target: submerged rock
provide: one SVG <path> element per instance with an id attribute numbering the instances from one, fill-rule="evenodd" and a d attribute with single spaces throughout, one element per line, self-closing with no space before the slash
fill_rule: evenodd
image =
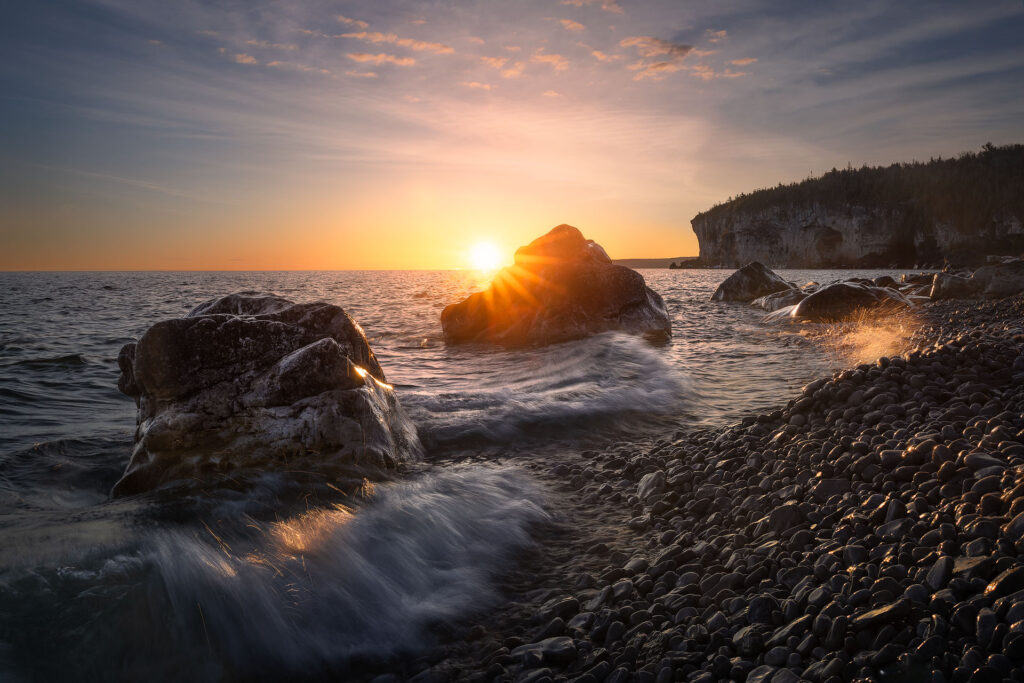
<path id="1" fill-rule="evenodd" d="M 359 477 L 376 474 L 419 456 L 421 448 L 413 425 L 406 417 L 360 327 L 340 307 L 325 303 L 298 304 L 272 295 L 244 292 L 206 302 L 182 318 L 155 323 L 137 342 L 125 346 L 119 355 L 119 390 L 135 398 L 139 409 L 134 449 L 126 471 L 114 488 L 115 495 L 144 491 L 175 480 L 226 477 L 241 469 L 258 471 L 286 466 L 336 475 Z"/>
<path id="2" fill-rule="evenodd" d="M 614 265 L 600 245 L 586 239 L 576 227 L 561 225 L 516 251 L 514 265 L 498 272 L 489 288 L 443 310 L 440 320 L 448 343 L 483 342 L 507 345 L 545 344 L 579 338 L 606 331 L 616 330 L 645 335 L 658 340 L 670 338 L 671 327 L 665 304 L 660 296 L 648 287 L 640 274 L 626 267 Z"/>
<path id="3" fill-rule="evenodd" d="M 840 282 L 823 287 L 802 300 L 792 311 L 792 317 L 813 321 L 841 321 L 853 319 L 865 312 L 874 313 L 885 313 L 911 307 L 911 303 L 900 292 L 884 287 L 870 286 L 854 282 Z"/>
<path id="4" fill-rule="evenodd" d="M 736 271 L 720 284 L 712 296 L 713 301 L 727 301 L 750 302 L 757 298 L 778 292 L 793 289 L 793 286 L 761 263 L 754 261 Z"/>

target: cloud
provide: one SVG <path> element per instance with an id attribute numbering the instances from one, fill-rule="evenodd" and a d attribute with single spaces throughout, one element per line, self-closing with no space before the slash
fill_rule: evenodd
<path id="1" fill-rule="evenodd" d="M 506 79 L 517 78 L 521 76 L 526 67 L 526 63 L 522 61 L 517 61 L 510 67 L 501 71 L 501 75 Z"/>
<path id="2" fill-rule="evenodd" d="M 329 70 L 317 67 L 309 66 L 304 64 L 288 61 L 275 60 L 273 61 L 267 62 L 266 66 L 276 68 L 287 68 L 305 72 L 316 72 L 324 74 L 330 74 Z"/>
<path id="3" fill-rule="evenodd" d="M 399 66 L 411 66 L 415 64 L 416 60 L 410 57 L 400 57 L 393 55 L 382 53 L 378 54 L 360 53 L 347 53 L 348 58 L 361 63 L 372 63 L 377 64 L 390 63 Z"/>
<path id="4" fill-rule="evenodd" d="M 549 90 L 542 93 L 542 95 L 546 97 L 561 97 L 560 93 L 557 92 L 552 90 Z"/>
<path id="5" fill-rule="evenodd" d="M 589 51 L 592 56 L 599 61 L 604 62 L 616 61 L 622 59 L 622 55 L 610 55 L 600 50 L 595 49 L 583 42 L 578 42 L 577 46 Z"/>
<path id="6" fill-rule="evenodd" d="M 475 81 L 464 81 L 459 84 L 465 87 L 473 89 L 491 90 L 493 86 L 492 85 Z"/>
<path id="7" fill-rule="evenodd" d="M 640 81 L 645 79 L 659 81 L 669 74 L 676 72 L 684 68 L 682 64 L 676 61 L 669 61 L 647 62 L 642 60 L 628 66 L 627 68 L 637 72 L 634 76 L 634 80 Z"/>
<path id="8" fill-rule="evenodd" d="M 678 58 L 683 58 L 693 49 L 691 45 L 676 43 L 650 36 L 632 36 L 621 40 L 619 44 L 622 47 L 635 47 L 642 57 L 653 57 L 667 55 Z"/>
<path id="9" fill-rule="evenodd" d="M 705 33 L 707 38 L 708 42 L 714 43 L 718 43 L 727 38 L 727 30 L 717 30 L 707 29 Z"/>
<path id="10" fill-rule="evenodd" d="M 298 46 L 288 43 L 274 43 L 264 40 L 259 40 L 251 39 L 244 42 L 247 45 L 264 48 L 268 48 L 288 50 L 296 50 Z"/>
<path id="11" fill-rule="evenodd" d="M 367 32 L 362 32 L 340 34 L 342 38 L 351 38 L 377 44 L 392 44 L 397 46 L 406 47 L 416 51 L 429 51 L 439 54 L 446 54 L 454 52 L 453 48 L 445 44 L 416 40 L 409 38 L 402 38 L 393 33 Z"/>
<path id="12" fill-rule="evenodd" d="M 699 64 L 691 67 L 691 73 L 692 75 L 705 81 L 710 81 L 717 78 L 727 78 L 732 79 L 749 75 L 747 72 L 735 71 L 729 68 L 720 72 L 716 71 L 710 66 L 706 64 Z"/>
<path id="13" fill-rule="evenodd" d="M 565 29 L 570 31 L 577 32 L 581 32 L 585 30 L 585 26 L 578 22 L 568 19 L 561 19 L 560 22 Z"/>
<path id="14" fill-rule="evenodd" d="M 342 15 L 337 15 L 336 20 L 344 24 L 354 26 L 360 29 L 365 29 L 369 27 L 369 25 L 367 22 L 359 20 L 346 17 Z"/>
<path id="15" fill-rule="evenodd" d="M 259 63 L 257 59 L 250 55 L 242 53 L 236 53 L 233 57 L 233 61 L 240 64 L 254 65 Z"/>
<path id="16" fill-rule="evenodd" d="M 624 12 L 621 6 L 614 0 L 562 0 L 560 4 L 571 6 L 578 7 L 599 5 L 602 10 L 618 14 L 623 14 Z"/>
<path id="17" fill-rule="evenodd" d="M 374 72 L 363 72 L 357 71 L 349 70 L 345 72 L 347 76 L 362 78 L 377 78 L 378 74 Z"/>
<path id="18" fill-rule="evenodd" d="M 743 59 L 738 59 L 728 62 L 733 65 L 741 66 L 751 64 L 756 62 L 759 60 L 756 58 L 741 58 Z"/>
<path id="19" fill-rule="evenodd" d="M 531 57 L 530 61 L 535 63 L 548 64 L 555 70 L 559 71 L 568 69 L 569 63 L 565 57 L 559 54 L 545 54 L 541 48 Z"/>
<path id="20" fill-rule="evenodd" d="M 507 62 L 509 61 L 509 57 L 490 57 L 484 56 L 480 58 L 482 62 L 493 68 L 498 69 L 502 69 Z"/>
<path id="21" fill-rule="evenodd" d="M 668 75 L 684 68 L 683 61 L 693 51 L 693 47 L 687 44 L 677 43 L 650 36 L 630 36 L 619 42 L 621 47 L 631 47 L 635 48 L 641 59 L 626 68 L 635 71 L 634 80 L 649 80 L 660 81 Z"/>
<path id="22" fill-rule="evenodd" d="M 471 36 L 466 39 L 470 42 L 474 44 L 481 45 L 485 44 L 485 40 L 479 37 Z"/>
<path id="23" fill-rule="evenodd" d="M 149 39 L 147 42 L 152 45 L 154 45 L 158 46 L 163 45 L 163 41 L 156 39 Z"/>
<path id="24" fill-rule="evenodd" d="M 412 95 L 406 95 L 402 98 L 407 102 L 414 103 L 418 103 L 422 101 L 422 98 Z"/>
<path id="25" fill-rule="evenodd" d="M 409 23 L 415 25 L 423 25 L 427 23 L 426 20 L 422 19 L 413 19 L 415 20 L 410 20 Z M 419 101 L 417 97 L 416 101 Z M 406 96 L 409 97 L 411 96 Z"/>

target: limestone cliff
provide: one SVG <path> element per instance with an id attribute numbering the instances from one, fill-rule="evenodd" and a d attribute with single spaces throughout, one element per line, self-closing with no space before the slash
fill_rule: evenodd
<path id="1" fill-rule="evenodd" d="M 921 212 L 911 208 L 892 208 L 857 205 L 829 206 L 818 203 L 808 203 L 747 210 L 724 205 L 694 218 L 691 224 L 700 244 L 700 259 L 703 264 L 739 267 L 752 261 L 760 261 L 772 267 L 806 267 L 860 266 L 864 267 L 905 266 L 940 263 L 947 258 L 955 259 L 972 254 L 1019 252 L 1024 245 L 1024 226 L 1019 216 L 1004 216 L 968 234 L 949 223 L 929 221 Z"/>
<path id="2" fill-rule="evenodd" d="M 700 259 L 703 264 L 738 267 L 755 260 L 772 267 L 824 267 L 837 266 L 870 267 L 936 264 L 948 260 L 966 265 L 983 260 L 986 254 L 1020 255 L 1024 248 L 1024 145 L 993 146 L 987 143 L 979 153 L 965 153 L 954 158 L 871 167 L 835 169 L 816 178 L 741 195 L 696 216 L 691 223 L 700 245 Z"/>

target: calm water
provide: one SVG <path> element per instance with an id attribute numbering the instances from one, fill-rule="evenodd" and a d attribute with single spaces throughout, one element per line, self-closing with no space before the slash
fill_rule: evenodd
<path id="1" fill-rule="evenodd" d="M 440 309 L 487 284 L 478 274 L 462 272 L 58 273 L 0 273 L 0 537 L 0 680 L 226 679 L 343 670 L 350 657 L 392 653 L 419 646 L 430 622 L 459 618 L 491 596 L 492 579 L 515 551 L 530 543 L 530 530 L 558 507 L 540 485 L 514 466 L 516 454 L 551 453 L 699 425 L 712 425 L 787 401 L 794 389 L 831 369 L 827 353 L 796 330 L 762 326 L 760 311 L 707 301 L 728 271 L 647 270 L 643 276 L 666 300 L 673 323 L 673 341 L 660 348 L 618 333 L 544 348 L 512 351 L 472 346 L 448 348 L 441 339 Z M 325 300 L 342 306 L 360 323 L 429 451 L 427 462 L 401 480 L 382 486 L 363 504 L 341 508 L 327 490 L 296 491 L 276 473 L 267 473 L 263 486 L 236 499 L 166 501 L 155 495 L 112 501 L 106 495 L 128 461 L 136 406 L 116 390 L 118 349 L 158 320 L 183 315 L 203 300 L 245 289 L 269 291 L 300 301 Z M 797 283 L 857 275 L 873 277 L 883 272 L 779 271 Z M 468 452 L 484 453 L 468 465 L 457 456 Z"/>

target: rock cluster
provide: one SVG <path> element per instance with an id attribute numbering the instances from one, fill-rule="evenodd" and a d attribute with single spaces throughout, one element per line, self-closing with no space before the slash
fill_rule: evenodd
<path id="1" fill-rule="evenodd" d="M 114 489 L 115 495 L 141 492 L 172 481 L 229 479 L 239 474 L 289 466 L 354 478 L 380 473 L 420 454 L 421 446 L 360 327 L 339 307 L 325 303 L 298 304 L 272 295 L 246 291 L 204 303 L 184 317 L 152 325 L 138 341 L 121 348 L 119 390 L 135 398 L 139 408 L 134 449 L 126 471 Z"/>
<path id="2" fill-rule="evenodd" d="M 573 588 L 547 598 L 530 630 L 482 653 L 474 671 L 428 669 L 414 680 L 460 678 L 541 683 L 547 681 L 667 683 L 671 681 L 819 682 L 864 681 L 1024 682 L 1024 300 L 1002 300 L 958 308 L 956 303 L 932 304 L 919 314 L 926 319 L 916 351 L 860 366 L 811 383 L 782 408 L 722 429 L 681 433 L 631 457 L 610 456 L 559 469 L 558 476 L 588 501 L 632 508 L 633 557 L 612 555 L 604 570 L 581 575 Z"/>
<path id="3" fill-rule="evenodd" d="M 570 225 L 559 225 L 543 236 L 516 251 L 514 265 L 498 272 L 489 288 L 443 310 L 440 320 L 448 343 L 481 342 L 513 346 L 546 344 L 580 338 L 601 332 L 616 330 L 645 335 L 657 340 L 667 339 L 671 334 L 671 324 L 662 297 L 648 287 L 640 274 L 626 267 L 612 264 L 604 249 Z"/>

